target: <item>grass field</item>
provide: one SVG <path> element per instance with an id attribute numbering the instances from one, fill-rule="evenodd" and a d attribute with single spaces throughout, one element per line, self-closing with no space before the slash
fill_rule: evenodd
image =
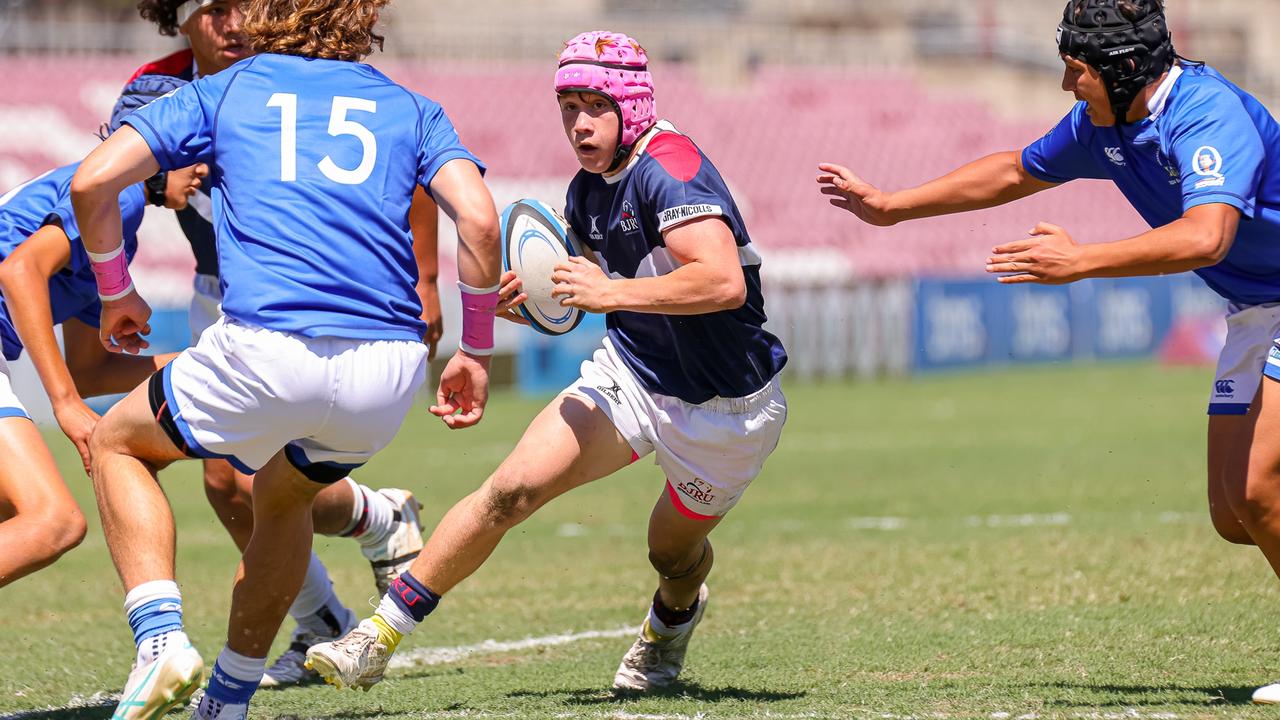
<path id="1" fill-rule="evenodd" d="M 257 694 L 252 717 L 439 718 L 963 718 L 1136 718 L 1269 717 L 1280 711 L 1247 705 L 1252 687 L 1280 676 L 1276 625 L 1277 583 L 1256 550 L 1229 546 L 1212 532 L 1204 507 L 1204 404 L 1210 373 L 1142 365 L 1052 368 L 851 385 L 790 386 L 791 416 L 781 446 L 744 500 L 713 536 L 718 555 L 708 614 L 693 645 L 681 687 L 658 697 L 616 700 L 605 690 L 654 589 L 643 546 L 647 510 L 661 489 L 662 476 L 647 462 L 551 504 L 509 536 L 487 566 L 443 602 L 439 611 L 401 649 L 410 663 L 368 694 L 313 687 Z M 111 709 L 97 693 L 118 692 L 133 654 L 119 587 L 102 540 L 88 486 L 65 440 L 54 439 L 60 462 L 91 520 L 87 542 L 53 567 L 0 592 L 0 711 L 21 718 L 107 718 Z M 366 484 L 410 486 L 427 504 L 424 519 L 432 522 L 498 464 L 540 403 L 500 394 L 481 428 L 453 435 L 418 410 L 392 447 L 362 471 Z M 185 463 L 162 478 L 178 515 L 181 581 L 190 633 L 210 664 L 222 644 L 235 553 L 202 496 L 195 464 Z M 317 539 L 342 597 L 366 615 L 370 573 L 351 541 Z"/>

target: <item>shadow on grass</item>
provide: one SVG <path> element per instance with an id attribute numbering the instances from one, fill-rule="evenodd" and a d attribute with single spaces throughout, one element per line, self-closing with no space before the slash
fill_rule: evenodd
<path id="1" fill-rule="evenodd" d="M 807 692 L 756 690 L 732 687 L 705 687 L 695 682 L 678 681 L 671 686 L 643 693 L 596 689 L 532 691 L 527 690 L 508 692 L 507 696 L 511 698 L 529 698 L 558 699 L 566 704 L 579 705 L 594 705 L 623 704 L 630 701 L 657 698 L 674 698 L 707 702 L 714 702 L 738 700 L 758 703 L 777 702 L 805 697 Z"/>
<path id="2" fill-rule="evenodd" d="M 1256 686 L 1230 686 L 1196 687 L 1173 685 L 1121 685 L 1056 682 L 1037 684 L 1041 687 L 1057 689 L 1086 694 L 1115 697 L 1073 700 L 1065 698 L 1050 698 L 1045 700 L 1045 705 L 1053 707 L 1160 706 L 1178 704 L 1212 706 L 1249 705 Z"/>
<path id="3" fill-rule="evenodd" d="M 72 708 L 61 708 L 45 710 L 15 711 L 11 713 L 0 713 L 0 718 L 7 720 L 106 720 L 113 715 L 116 703 L 114 700 L 106 704 Z"/>

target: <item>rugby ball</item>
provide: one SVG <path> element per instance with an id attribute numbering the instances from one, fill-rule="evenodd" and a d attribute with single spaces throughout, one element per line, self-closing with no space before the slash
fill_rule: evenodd
<path id="1" fill-rule="evenodd" d="M 523 199 L 506 206 L 501 216 L 502 257 L 504 270 L 514 271 L 523 282 L 522 290 L 529 298 L 516 308 L 535 330 L 546 335 L 562 335 L 574 329 L 581 322 L 584 312 L 578 308 L 562 307 L 558 298 L 552 298 L 553 283 L 551 277 L 556 265 L 572 256 L 581 255 L 581 247 L 568 223 L 552 208 L 539 200 Z"/>

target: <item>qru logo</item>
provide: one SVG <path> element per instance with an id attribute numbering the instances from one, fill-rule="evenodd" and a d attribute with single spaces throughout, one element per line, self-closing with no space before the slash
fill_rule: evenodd
<path id="1" fill-rule="evenodd" d="M 1104 147 L 1104 152 L 1110 161 L 1117 166 L 1125 166 L 1125 159 L 1121 147 Z"/>
<path id="2" fill-rule="evenodd" d="M 1194 173 L 1202 178 L 1193 186 L 1197 189 L 1222 186 L 1225 182 L 1225 178 L 1222 172 L 1224 163 L 1222 156 L 1218 150 L 1211 146 L 1202 146 L 1196 150 L 1193 158 L 1192 169 Z"/>

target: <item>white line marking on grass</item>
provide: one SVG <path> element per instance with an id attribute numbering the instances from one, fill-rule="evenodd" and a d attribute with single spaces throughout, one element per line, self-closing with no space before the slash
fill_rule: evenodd
<path id="1" fill-rule="evenodd" d="M 895 531 L 903 529 L 907 523 L 906 519 L 899 517 L 856 517 L 848 520 L 847 524 L 849 528 L 857 530 L 868 530 Z"/>
<path id="2" fill-rule="evenodd" d="M 608 630 L 595 630 L 538 637 L 530 637 L 515 641 L 505 641 L 487 640 L 477 644 L 449 647 L 419 648 L 395 656 L 388 665 L 392 668 L 436 665 L 452 663 L 477 655 L 497 654 L 564 645 L 586 640 L 599 639 L 611 639 L 638 634 L 638 628 L 634 626 L 627 626 Z"/>
<path id="3" fill-rule="evenodd" d="M 981 516 L 971 516 L 965 519 L 966 524 L 971 527 L 983 526 L 988 527 L 1025 527 L 1062 526 L 1070 524 L 1073 520 L 1069 513 L 1053 513 L 1048 514 L 995 515 Z"/>

